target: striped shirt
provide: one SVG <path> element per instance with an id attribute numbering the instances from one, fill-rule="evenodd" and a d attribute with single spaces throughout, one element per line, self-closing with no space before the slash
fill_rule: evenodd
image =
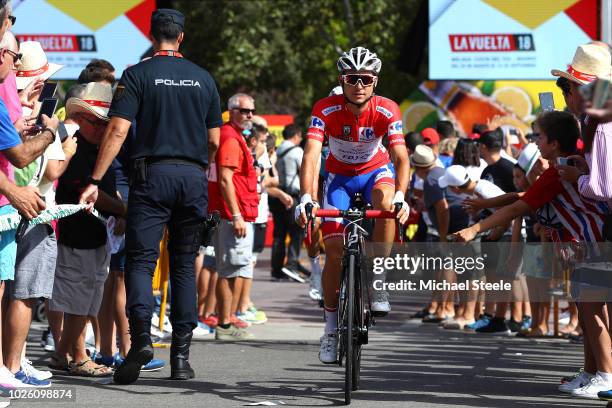
<path id="1" fill-rule="evenodd" d="M 576 186 L 560 179 L 556 167 L 550 167 L 535 182 L 521 199 L 535 210 L 552 207 L 556 222 L 562 225 L 563 241 L 577 240 L 583 242 L 597 242 L 602 241 L 602 232 L 605 215 L 609 208 L 605 203 L 586 198 L 578 193 Z"/>
<path id="2" fill-rule="evenodd" d="M 594 136 L 591 152 L 584 154 L 591 173 L 587 175 L 580 176 L 577 183 L 580 194 L 585 197 L 594 200 L 607 202 L 612 206 L 612 122 L 607 122 L 597 126 Z"/>

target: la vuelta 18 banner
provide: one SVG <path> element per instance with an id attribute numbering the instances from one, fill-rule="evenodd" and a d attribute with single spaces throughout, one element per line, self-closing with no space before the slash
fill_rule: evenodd
<path id="1" fill-rule="evenodd" d="M 76 79 L 82 70 L 92 58 L 100 58 L 108 60 L 116 69 L 116 77 L 120 76 L 124 69 L 139 62 L 140 58 L 151 46 L 148 36 L 150 28 L 150 15 L 156 7 L 156 0 L 13 0 L 13 14 L 18 18 L 13 30 L 19 41 L 39 41 L 45 51 L 49 62 L 65 66 L 53 79 Z"/>
<path id="2" fill-rule="evenodd" d="M 519 1 L 497 0 L 429 0 L 429 79 L 551 79 L 550 69 L 557 67 L 564 67 L 569 63 L 574 50 L 580 45 L 599 38 L 600 17 L 598 13 L 598 0 L 539 0 Z"/>

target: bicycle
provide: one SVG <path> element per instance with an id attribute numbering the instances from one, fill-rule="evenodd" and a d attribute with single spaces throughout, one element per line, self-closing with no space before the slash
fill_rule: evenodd
<path id="1" fill-rule="evenodd" d="M 365 254 L 364 245 L 368 233 L 360 224 L 363 219 L 378 218 L 395 219 L 399 209 L 392 211 L 370 210 L 360 194 L 355 194 L 350 210 L 336 210 L 316 209 L 311 205 L 307 205 L 305 210 L 308 218 L 306 228 L 309 241 L 313 220 L 317 217 L 343 218 L 350 221 L 345 227 L 341 282 L 339 291 L 338 324 L 338 364 L 341 368 L 345 359 L 345 380 L 344 389 L 346 406 L 350 404 L 352 391 L 359 390 L 361 358 L 362 346 L 368 343 L 368 329 L 375 325 L 374 315 L 371 310 L 370 299 L 365 271 L 362 267 L 362 258 Z M 401 225 L 399 236 L 401 235 Z"/>

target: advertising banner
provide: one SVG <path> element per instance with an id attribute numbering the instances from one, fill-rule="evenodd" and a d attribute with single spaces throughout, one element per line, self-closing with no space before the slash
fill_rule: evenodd
<path id="1" fill-rule="evenodd" d="M 52 78 L 70 80 L 77 79 L 81 71 L 92 58 L 99 58 L 107 60 L 116 68 L 116 78 L 120 77 L 124 69 L 139 62 L 142 56 L 151 46 L 148 36 L 150 29 L 150 15 L 156 7 L 156 0 L 89 0 L 85 1 L 65 0 L 23 0 L 13 2 L 13 13 L 17 20 L 13 30 L 19 41 L 40 41 L 50 63 L 59 64 L 65 66 Z"/>
<path id="2" fill-rule="evenodd" d="M 552 68 L 566 68 L 577 46 L 599 38 L 598 0 L 429 0 L 429 79 L 548 79 Z"/>

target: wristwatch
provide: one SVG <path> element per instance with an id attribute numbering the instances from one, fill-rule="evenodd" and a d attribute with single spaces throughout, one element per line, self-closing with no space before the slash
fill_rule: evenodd
<path id="1" fill-rule="evenodd" d="M 98 180 L 94 178 L 91 176 L 89 176 L 88 179 L 88 183 L 93 185 L 98 186 L 100 184 L 101 180 Z"/>

